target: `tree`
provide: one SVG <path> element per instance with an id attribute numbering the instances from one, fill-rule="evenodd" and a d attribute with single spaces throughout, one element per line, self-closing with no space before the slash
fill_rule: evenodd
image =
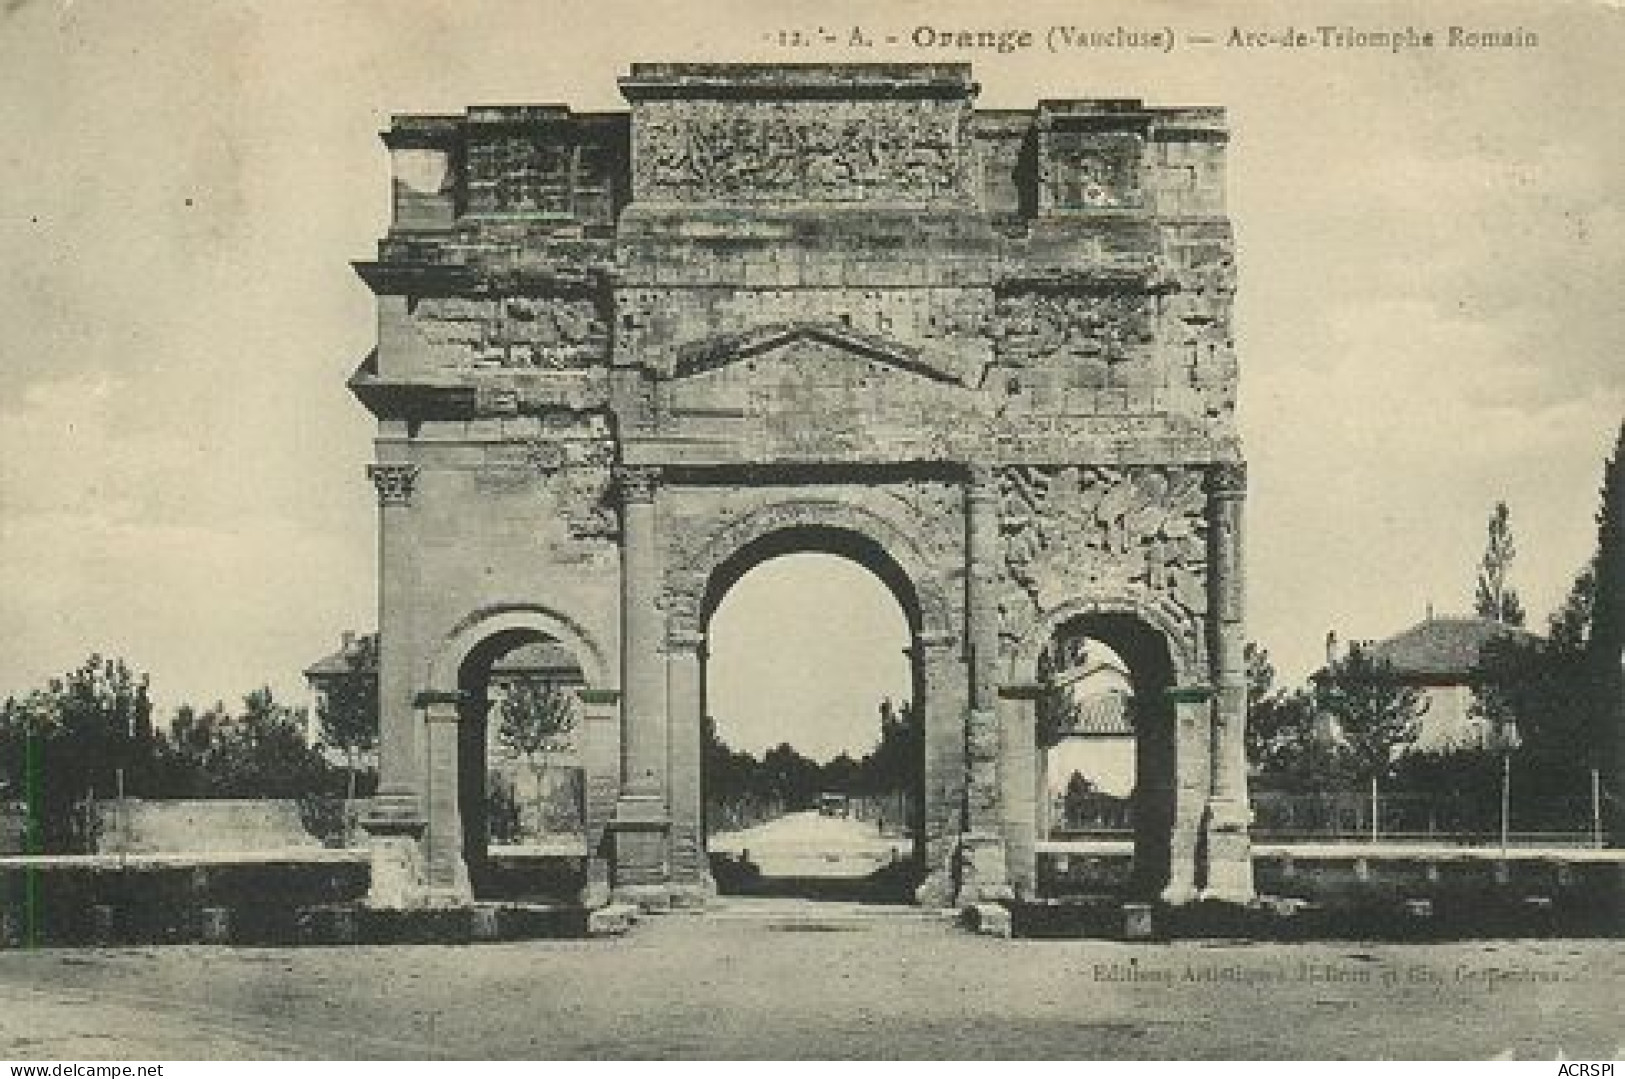
<path id="1" fill-rule="evenodd" d="M 207 794 L 217 797 L 291 799 L 338 795 L 336 772 L 317 749 L 309 744 L 304 735 L 306 711 L 278 703 L 268 686 L 246 694 L 239 715 L 212 719 L 209 725 L 210 747 L 205 758 Z"/>
<path id="2" fill-rule="evenodd" d="M 1616 846 L 1625 843 L 1625 422 L 1622 422 L 1612 457 L 1606 462 L 1597 518 L 1598 542 L 1594 563 L 1595 583 L 1587 654 L 1596 689 L 1595 722 L 1598 729 L 1596 748 L 1612 772 L 1614 800 L 1611 824 Z"/>
<path id="3" fill-rule="evenodd" d="M 1344 781 L 1337 744 L 1322 735 L 1311 695 L 1301 690 L 1275 687 L 1276 672 L 1266 649 L 1250 641 L 1244 648 L 1248 694 L 1245 739 L 1249 764 L 1253 775 L 1269 788 L 1284 790 L 1312 790 L 1338 786 Z"/>
<path id="4" fill-rule="evenodd" d="M 1310 790 L 1331 789 L 1346 785 L 1347 770 L 1340 744 L 1326 735 L 1318 718 L 1313 696 L 1301 689 L 1277 692 L 1260 701 L 1250 710 L 1247 736 L 1248 752 L 1254 775 L 1267 788 L 1285 790 Z"/>
<path id="5" fill-rule="evenodd" d="M 1248 703 L 1249 707 L 1258 702 L 1266 699 L 1275 692 L 1275 684 L 1276 672 L 1267 650 L 1256 642 L 1249 641 L 1244 646 L 1243 655 L 1248 693 Z"/>
<path id="6" fill-rule="evenodd" d="M 167 728 L 157 734 L 155 795 L 172 798 L 203 798 L 212 794 L 211 783 L 218 772 L 217 763 L 226 726 L 231 722 L 223 704 L 217 704 L 201 713 L 188 704 L 179 705 Z"/>
<path id="7" fill-rule="evenodd" d="M 376 748 L 379 735 L 378 656 L 378 637 L 370 634 L 361 637 L 356 648 L 345 653 L 346 672 L 327 681 L 317 706 L 317 717 L 323 744 L 344 753 L 347 767 L 346 798 L 353 801 L 356 793 L 356 776 L 360 755 Z"/>
<path id="8" fill-rule="evenodd" d="M 822 776 L 820 766 L 800 753 L 787 743 L 782 743 L 763 754 L 761 770 L 767 795 L 777 799 L 788 810 L 810 808 L 816 803 L 821 787 Z"/>
<path id="9" fill-rule="evenodd" d="M 575 730 L 577 710 L 574 694 L 544 681 L 526 679 L 514 682 L 507 688 L 499 706 L 500 721 L 498 735 L 503 744 L 533 763 L 536 756 L 543 751 L 560 749 L 568 745 L 568 736 Z"/>
<path id="10" fill-rule="evenodd" d="M 1420 691 L 1399 679 L 1388 663 L 1373 658 L 1362 648 L 1351 648 L 1345 656 L 1317 672 L 1311 679 L 1311 694 L 1314 711 L 1334 724 L 1336 737 L 1354 778 L 1362 781 L 1387 774 L 1398 752 L 1415 742 L 1428 703 Z"/>
<path id="11" fill-rule="evenodd" d="M 1523 626 L 1526 616 L 1520 598 L 1509 582 L 1510 568 L 1516 554 L 1516 547 L 1510 524 L 1510 512 L 1505 501 L 1497 501 L 1488 521 L 1486 549 L 1480 564 L 1476 588 L 1475 609 L 1480 616 L 1498 621 L 1510 626 Z"/>
<path id="12" fill-rule="evenodd" d="M 74 808 L 93 794 L 111 795 L 122 787 L 130 793 L 149 794 L 154 770 L 154 740 L 148 675 L 135 673 L 124 660 L 91 655 L 77 668 L 20 698 L 8 698 L 0 708 L 0 780 L 8 790 L 29 795 L 44 850 L 66 850 L 87 840 Z"/>
<path id="13" fill-rule="evenodd" d="M 870 791 L 877 794 L 918 791 L 923 784 L 924 732 L 922 718 L 910 702 L 906 701 L 895 707 L 888 697 L 879 706 L 881 731 L 877 746 L 862 762 L 865 779 Z"/>
<path id="14" fill-rule="evenodd" d="M 1076 828 L 1085 823 L 1090 815 L 1091 803 L 1096 797 L 1098 792 L 1096 786 L 1078 770 L 1074 769 L 1068 778 L 1063 795 L 1063 825 L 1068 828 Z"/>
<path id="15" fill-rule="evenodd" d="M 565 748 L 576 725 L 577 699 L 573 693 L 545 681 L 524 678 L 507 686 L 499 707 L 500 720 L 498 731 L 499 740 L 509 749 L 524 757 L 536 788 L 536 819 L 540 827 L 545 815 L 541 777 L 541 767 L 537 757 L 543 752 Z"/>

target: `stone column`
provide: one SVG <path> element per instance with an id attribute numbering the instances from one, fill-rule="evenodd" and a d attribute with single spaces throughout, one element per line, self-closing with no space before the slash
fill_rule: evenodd
<path id="1" fill-rule="evenodd" d="M 412 591 L 415 578 L 410 509 L 420 467 L 407 462 L 379 462 L 366 470 L 377 491 L 379 510 L 378 536 L 379 608 L 378 696 L 380 716 L 379 747 L 380 784 L 365 820 L 372 865 L 368 904 L 381 908 L 400 909 L 415 905 L 422 881 L 420 842 L 425 826 L 420 755 L 420 719 L 414 705 Z"/>
<path id="2" fill-rule="evenodd" d="M 965 667 L 958 638 L 948 633 L 920 633 L 910 648 L 916 675 L 914 707 L 922 710 L 924 742 L 924 793 L 920 822 L 925 875 L 915 894 L 916 903 L 930 907 L 949 907 L 955 903 L 959 877 L 960 838 L 964 828 L 964 809 L 966 786 L 966 742 L 964 722 L 967 707 Z"/>
<path id="3" fill-rule="evenodd" d="M 609 828 L 615 815 L 620 788 L 621 757 L 618 704 L 621 696 L 617 690 L 588 687 L 576 691 L 582 707 L 581 753 L 584 776 L 584 826 L 587 854 L 587 878 L 581 898 L 583 905 L 591 909 L 603 906 L 610 901 L 610 874 L 612 854 L 609 844 Z"/>
<path id="4" fill-rule="evenodd" d="M 1210 647 L 1216 687 L 1212 711 L 1211 794 L 1206 823 L 1207 879 L 1203 897 L 1232 902 L 1248 902 L 1255 896 L 1248 829 L 1251 821 L 1244 733 L 1246 717 L 1245 635 L 1243 605 L 1244 583 L 1242 512 L 1246 489 L 1246 466 L 1240 462 L 1215 465 L 1209 473 Z"/>
<path id="5" fill-rule="evenodd" d="M 703 697 L 703 666 L 707 657 L 703 635 L 692 629 L 674 627 L 668 635 L 666 660 L 668 720 L 668 799 L 671 822 L 670 849 L 672 903 L 677 906 L 702 906 L 715 891 L 705 847 L 702 781 L 702 726 L 705 704 Z"/>
<path id="6" fill-rule="evenodd" d="M 1210 718 L 1213 694 L 1210 686 L 1192 684 L 1176 686 L 1167 691 L 1172 717 L 1172 774 L 1165 780 L 1172 785 L 1171 797 L 1165 800 L 1153 791 L 1150 804 L 1167 804 L 1167 880 L 1160 895 L 1164 902 L 1174 906 L 1198 899 L 1199 859 L 1201 835 L 1210 792 Z M 1147 841 L 1137 821 L 1136 860 L 1148 854 Z M 1158 867 L 1136 866 L 1136 876 L 1143 879 L 1147 869 L 1154 874 Z"/>
<path id="7" fill-rule="evenodd" d="M 417 704 L 422 708 L 426 732 L 425 757 L 425 802 L 429 813 L 424 844 L 427 893 L 421 905 L 441 907 L 470 905 L 473 897 L 463 852 L 463 836 L 460 809 L 460 693 L 426 691 L 418 695 Z M 471 766 L 483 767 L 485 762 L 469 762 Z"/>
<path id="8" fill-rule="evenodd" d="M 992 467 L 972 464 L 968 471 L 966 486 L 966 659 L 969 672 L 969 707 L 966 720 L 966 830 L 961 841 L 961 877 L 958 903 L 967 903 L 1008 898 L 1011 894 L 1007 873 L 1003 830 L 1000 723 L 997 702 L 998 620 L 996 592 L 999 550 L 997 490 Z"/>
<path id="9" fill-rule="evenodd" d="M 666 674 L 662 650 L 663 622 L 658 605 L 661 585 L 655 501 L 659 476 L 653 468 L 623 468 L 616 476 L 622 503 L 621 642 L 622 701 L 622 785 L 613 830 L 615 838 L 614 885 L 620 896 L 650 908 L 668 904 L 669 861 L 666 792 L 667 753 Z"/>
<path id="10" fill-rule="evenodd" d="M 1001 764 L 1003 827 L 1009 882 L 1016 897 L 1029 899 L 1036 896 L 1037 868 L 1037 841 L 1048 837 L 1043 829 L 1045 813 L 1042 803 L 1045 785 L 1041 767 L 1043 756 L 1037 744 L 1037 704 L 1042 689 L 1034 683 L 1001 686 L 998 705 L 1003 749 Z"/>

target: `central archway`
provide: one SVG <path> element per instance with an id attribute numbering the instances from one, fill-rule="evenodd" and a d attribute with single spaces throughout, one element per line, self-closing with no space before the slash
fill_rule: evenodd
<path id="1" fill-rule="evenodd" d="M 846 530 L 814 526 L 782 530 L 757 538 L 714 570 L 701 612 L 703 629 L 701 778 L 704 840 L 713 879 L 722 893 L 908 902 L 921 880 L 924 857 L 924 734 L 916 640 L 920 617 L 909 579 L 873 540 Z M 770 666 L 747 673 L 751 663 Z"/>
<path id="2" fill-rule="evenodd" d="M 923 717 L 915 706 L 917 681 L 909 620 L 893 589 L 853 558 L 821 551 L 799 550 L 762 559 L 729 588 L 707 617 L 701 767 L 705 840 L 713 877 L 720 893 L 905 902 L 918 884 L 923 800 Z"/>
<path id="3" fill-rule="evenodd" d="M 807 499 L 767 504 L 754 513 L 728 521 L 671 571 L 668 614 L 671 797 L 674 877 L 681 879 L 687 870 L 705 889 L 715 888 L 705 819 L 703 748 L 709 701 L 709 636 L 712 619 L 730 590 L 755 569 L 782 556 L 805 554 L 831 555 L 865 569 L 890 594 L 906 626 L 907 694 L 918 747 L 899 822 L 895 812 L 887 827 L 907 826 L 910 834 L 897 836 L 898 855 L 886 878 L 888 897 L 937 903 L 951 867 L 951 839 L 960 825 L 963 801 L 963 693 L 955 694 L 964 677 L 957 636 L 945 630 L 953 617 L 938 572 L 902 522 L 847 500 Z M 838 632 L 839 611 L 832 611 L 832 631 Z"/>

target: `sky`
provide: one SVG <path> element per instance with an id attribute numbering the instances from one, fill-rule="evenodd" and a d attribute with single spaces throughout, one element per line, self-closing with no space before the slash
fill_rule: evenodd
<path id="1" fill-rule="evenodd" d="M 303 700 L 302 667 L 375 619 L 375 498 L 362 470 L 371 453 L 371 421 L 342 385 L 375 339 L 373 298 L 348 265 L 369 255 L 388 222 L 388 161 L 376 135 L 392 113 L 459 111 L 471 104 L 567 101 L 580 108 L 619 107 L 614 78 L 637 60 L 972 60 L 986 107 L 1030 107 L 1038 98 L 1139 97 L 1158 104 L 1221 103 L 1231 111 L 1229 203 L 1238 239 L 1237 347 L 1242 366 L 1240 422 L 1251 467 L 1247 552 L 1250 629 L 1290 680 L 1315 665 L 1328 627 L 1349 638 L 1386 637 L 1436 610 L 1467 610 L 1491 504 L 1508 500 L 1519 551 L 1511 577 L 1541 623 L 1592 549 L 1600 468 L 1625 412 L 1623 198 L 1625 9 L 1613 4 L 1025 4 L 1002 15 L 990 4 L 483 2 L 0 0 L 0 373 L 0 694 L 22 692 L 100 650 L 150 672 L 161 705 L 235 698 L 260 683 Z M 1490 51 L 1200 47 L 1048 53 L 1046 28 L 1086 17 L 1088 28 L 1169 26 L 1177 38 L 1330 23 L 1366 29 L 1522 26 L 1540 36 L 1536 48 Z M 888 618 L 855 591 L 834 604 L 821 576 L 787 563 L 738 588 L 780 588 L 767 610 L 820 594 L 848 651 L 835 670 L 855 672 Z M 1040 47 L 1005 55 L 908 46 L 915 27 L 1036 30 Z M 843 44 L 785 51 L 777 31 L 824 24 L 842 31 Z M 844 44 L 851 25 L 904 41 L 881 55 Z M 878 673 L 867 700 L 893 691 Z"/>

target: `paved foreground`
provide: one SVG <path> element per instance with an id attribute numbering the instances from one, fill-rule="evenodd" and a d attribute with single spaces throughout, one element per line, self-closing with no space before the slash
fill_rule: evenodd
<path id="1" fill-rule="evenodd" d="M 472 946 L 269 949 L 182 947 L 0 953 L 0 1057 L 42 1061 L 70 1059 L 504 1057 L 533 1058 L 942 1058 L 1615 1057 L 1621 1053 L 1625 944 L 1615 941 L 1534 941 L 1432 945 L 1120 944 L 1090 941 L 1003 941 L 966 934 L 934 916 L 897 908 L 873 915 L 858 907 L 736 901 L 716 917 L 672 915 L 647 921 L 624 939 Z"/>

